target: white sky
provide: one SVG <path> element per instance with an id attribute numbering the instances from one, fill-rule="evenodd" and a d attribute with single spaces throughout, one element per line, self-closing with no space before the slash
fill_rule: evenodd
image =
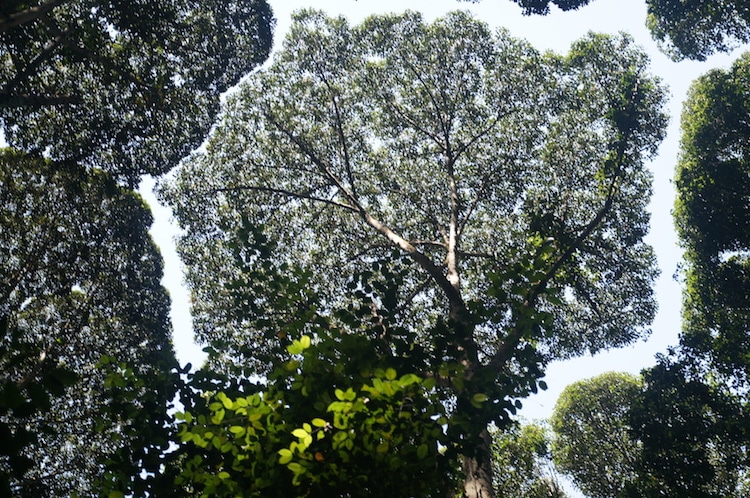
<path id="1" fill-rule="evenodd" d="M 545 418 L 549 415 L 560 392 L 569 383 L 613 370 L 636 373 L 654 363 L 653 358 L 656 353 L 666 351 L 667 346 L 676 344 L 680 326 L 681 286 L 673 277 L 680 258 L 670 212 L 674 201 L 674 192 L 671 181 L 675 166 L 679 141 L 679 118 L 682 102 L 691 81 L 713 67 L 728 67 L 740 51 L 716 56 L 703 63 L 689 61 L 674 63 L 660 53 L 645 28 L 646 10 L 644 1 L 596 0 L 578 11 L 564 13 L 555 10 L 547 17 L 523 17 L 519 7 L 509 0 L 485 0 L 476 4 L 447 0 L 271 0 L 277 20 L 275 47 L 279 44 L 289 26 L 291 12 L 299 8 L 314 7 L 333 15 L 345 15 L 353 25 L 371 14 L 402 11 L 408 9 L 422 12 L 426 20 L 430 21 L 452 10 L 467 10 L 493 27 L 504 26 L 515 36 L 529 41 L 539 49 L 565 53 L 571 43 L 589 31 L 612 33 L 623 31 L 630 33 L 639 45 L 651 55 L 652 71 L 668 85 L 671 95 L 668 109 L 671 119 L 667 137 L 660 149 L 659 156 L 649 165 L 654 174 L 654 194 L 651 205 L 652 230 L 648 240 L 656 249 L 662 274 L 655 287 L 660 309 L 654 324 L 651 338 L 627 348 L 552 364 L 545 379 L 550 390 L 526 400 L 521 415 L 528 419 Z M 177 232 L 171 223 L 169 210 L 159 206 L 150 191 L 152 183 L 146 181 L 141 189 L 154 210 L 156 219 L 152 234 L 161 248 L 166 261 L 164 283 L 170 291 L 173 301 L 172 316 L 175 334 L 175 345 L 180 363 L 192 362 L 194 366 L 202 362 L 201 350 L 193 344 L 188 295 L 181 286 L 181 267 L 174 250 L 173 240 Z"/>

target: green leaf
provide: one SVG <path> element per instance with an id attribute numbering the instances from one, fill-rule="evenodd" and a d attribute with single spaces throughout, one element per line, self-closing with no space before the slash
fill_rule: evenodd
<path id="1" fill-rule="evenodd" d="M 311 421 L 313 426 L 317 427 L 322 428 L 326 427 L 328 424 L 326 420 L 319 418 L 315 418 Z"/>
<path id="2" fill-rule="evenodd" d="M 284 465 L 292 461 L 293 456 L 293 452 L 288 449 L 285 448 L 278 451 L 279 456 L 280 456 L 279 460 L 279 464 L 280 464 Z"/>
<path id="3" fill-rule="evenodd" d="M 488 400 L 488 396 L 486 394 L 482 393 L 477 393 L 472 396 L 472 401 L 476 402 L 477 403 L 483 403 L 487 401 Z"/>
<path id="4" fill-rule="evenodd" d="M 292 431 L 292 435 L 298 438 L 302 439 L 307 437 L 311 434 L 305 430 L 301 428 L 298 428 Z"/>

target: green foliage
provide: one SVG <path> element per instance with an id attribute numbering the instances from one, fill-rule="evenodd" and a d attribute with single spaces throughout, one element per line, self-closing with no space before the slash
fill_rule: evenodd
<path id="1" fill-rule="evenodd" d="M 552 452 L 556 466 L 561 471 L 571 476 L 578 487 L 591 498 L 609 498 L 619 496 L 627 486 L 635 480 L 640 448 L 639 442 L 631 436 L 628 418 L 630 408 L 639 398 L 643 382 L 638 378 L 628 374 L 612 372 L 571 384 L 560 395 L 550 420 L 551 427 L 555 434 L 552 446 Z"/>
<path id="2" fill-rule="evenodd" d="M 300 13 L 283 50 L 270 67 L 254 74 L 227 103 L 220 123 L 204 153 L 195 154 L 161 192 L 186 232 L 178 244 L 195 298 L 195 325 L 199 341 L 219 341 L 231 351 L 240 351 L 249 336 L 240 316 L 226 316 L 226 290 L 236 273 L 233 243 L 242 218 L 264 227 L 279 244 L 274 254 L 279 264 L 295 262 L 310 276 L 310 286 L 333 308 L 352 275 L 366 271 L 373 261 L 387 261 L 394 248 L 409 257 L 393 318 L 405 328 L 429 330 L 445 313 L 448 299 L 462 308 L 441 268 L 449 253 L 455 256 L 462 300 L 494 311 L 498 323 L 488 323 L 475 338 L 490 357 L 517 339 L 511 301 L 501 295 L 517 294 L 520 304 L 530 299 L 528 313 L 551 312 L 550 326 L 536 338 L 557 358 L 628 343 L 643 334 L 654 312 L 650 283 L 656 274 L 653 253 L 642 241 L 648 225 L 645 203 L 649 193 L 649 176 L 641 163 L 661 139 L 665 117 L 658 110 L 664 93 L 646 73 L 647 60 L 627 40 L 595 35 L 574 45 L 570 57 L 541 56 L 526 44 L 501 33 L 495 39 L 484 25 L 457 13 L 428 26 L 415 14 L 374 18 L 353 29 L 342 19 L 328 19 L 319 13 Z M 493 283 L 490 275 L 506 275 L 535 257 L 539 242 L 554 239 L 536 271 L 545 278 L 528 279 L 514 292 L 511 281 Z M 488 299 L 491 282 L 499 291 L 498 299 Z M 447 239 L 453 219 L 455 248 Z M 453 183 L 460 202 L 451 205 Z M 421 344 L 426 347 L 433 338 L 424 333 Z"/>
<path id="3" fill-rule="evenodd" d="M 647 72 L 648 61 L 629 38 L 591 35 L 572 45 L 569 55 L 539 54 L 531 46 L 457 12 L 427 25 L 417 13 L 371 17 L 357 27 L 313 11 L 301 11 L 272 64 L 251 75 L 227 101 L 220 121 L 205 147 L 186 160 L 161 192 L 185 232 L 178 244 L 193 294 L 197 337 L 217 353 L 210 361 L 225 375 L 269 374 L 269 363 L 248 358 L 274 358 L 289 340 L 315 336 L 346 364 L 366 361 L 367 348 L 347 348 L 348 336 L 365 336 L 381 367 L 437 381 L 440 402 L 451 407 L 448 451 L 461 452 L 467 488 L 491 492 L 488 422 L 506 425 L 523 397 L 536 390 L 546 361 L 627 344 L 644 335 L 655 310 L 650 286 L 657 273 L 652 249 L 644 243 L 651 180 L 643 161 L 656 151 L 666 121 L 660 110 L 665 92 Z M 307 387 L 310 397 L 326 399 L 339 381 L 330 372 Z M 336 371 L 341 363 L 322 360 L 314 372 Z M 367 378 L 347 390 L 375 383 Z"/>
<path id="4" fill-rule="evenodd" d="M 656 366 L 644 372 L 645 390 L 633 400 L 627 419 L 632 427 L 632 436 L 641 442 L 637 468 L 639 477 L 628 489 L 627 497 L 689 496 L 700 498 L 713 498 L 732 496 L 746 496 L 750 490 L 747 479 L 750 465 L 747 405 L 722 382 L 716 382 L 701 374 L 699 364 L 689 359 L 685 362 L 677 362 L 661 356 Z"/>
<path id="5" fill-rule="evenodd" d="M 750 42 L 750 11 L 745 0 L 718 0 L 714 1 L 692 0 L 646 0 L 648 11 L 646 23 L 654 39 L 659 42 L 663 51 L 675 60 L 687 58 L 702 61 L 717 51 L 729 51 L 739 44 Z M 554 5 L 563 11 L 575 10 L 589 4 L 591 0 L 512 0 L 523 8 L 524 15 L 546 15 L 550 13 L 550 6 Z"/>
<path id="6" fill-rule="evenodd" d="M 200 447 L 204 452 L 188 460 L 177 483 L 204 496 L 381 496 L 392 495 L 415 496 L 440 496 L 450 484 L 448 458 L 438 450 L 447 442 L 443 426 L 448 422 L 436 397 L 434 379 L 423 379 L 412 373 L 399 376 L 394 368 L 370 370 L 370 365 L 359 365 L 361 372 L 339 377 L 337 383 L 327 384 L 324 379 L 330 375 L 330 367 L 321 361 L 325 346 L 306 335 L 289 344 L 290 358 L 273 373 L 266 386 L 251 394 L 230 397 L 222 390 L 211 396 L 204 407 L 195 413 L 188 411 L 177 415 L 181 421 L 180 441 Z M 353 336 L 357 349 L 371 350 L 369 341 Z"/>
<path id="7" fill-rule="evenodd" d="M 168 448 L 167 409 L 177 389 L 170 371 L 176 364 L 170 342 L 168 295 L 161 285 L 161 259 L 146 229 L 152 220 L 141 198 L 130 190 L 118 187 L 109 175 L 7 149 L 0 152 L 0 275 L 0 333 L 0 430 L 13 442 L 0 460 L 0 473 L 7 476 L 8 495 L 68 495 L 74 491 L 84 494 L 110 486 L 140 495 L 154 478 L 160 467 L 159 454 Z M 119 475 L 117 484 L 103 484 L 112 472 Z"/>
<path id="8" fill-rule="evenodd" d="M 733 375 L 739 382 L 746 382 L 750 364 L 750 339 L 747 334 L 747 325 L 750 321 L 750 262 L 748 255 L 750 240 L 747 200 L 750 196 L 750 168 L 748 144 L 750 137 L 746 122 L 750 114 L 750 102 L 747 97 L 750 86 L 750 54 L 745 54 L 728 70 L 714 70 L 703 76 L 694 83 L 684 107 L 682 122 L 683 133 L 681 154 L 675 181 L 678 193 L 674 214 L 679 236 L 685 249 L 686 297 L 684 303 L 684 331 L 681 343 L 713 360 L 712 366 L 723 373 Z"/>
<path id="9" fill-rule="evenodd" d="M 699 60 L 704 60 L 716 51 L 729 51 L 740 43 L 747 43 L 750 39 L 750 10 L 745 0 L 719 0 L 708 2 L 700 0 L 647 0 L 648 10 L 647 23 L 654 39 L 662 43 L 663 50 L 675 59 L 689 58 Z"/>
<path id="10" fill-rule="evenodd" d="M 194 0 L 178 2 L 167 0 L 70 0 L 64 1 L 47 0 L 40 2 L 3 2 L 0 8 L 0 118 L 6 138 L 11 145 L 28 151 L 45 152 L 55 160 L 71 160 L 92 168 L 103 169 L 134 186 L 143 173 L 158 174 L 166 172 L 202 141 L 216 115 L 220 94 L 268 57 L 272 42 L 272 13 L 265 1 Z"/>
<path id="11" fill-rule="evenodd" d="M 503 498 L 564 498 L 568 495 L 562 490 L 552 465 L 548 429 L 544 426 L 533 423 L 531 424 L 514 424 L 503 430 L 492 431 L 492 458 L 494 470 L 496 496 Z"/>
<path id="12" fill-rule="evenodd" d="M 587 5 L 592 0 L 512 0 L 523 8 L 524 15 L 534 15 L 532 14 L 545 15 L 550 13 L 550 4 L 552 4 L 564 11 L 575 10 Z"/>

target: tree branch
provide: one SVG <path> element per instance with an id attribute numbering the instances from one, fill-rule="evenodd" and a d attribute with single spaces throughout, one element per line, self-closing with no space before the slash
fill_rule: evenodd
<path id="1" fill-rule="evenodd" d="M 359 208 L 354 206 L 331 199 L 313 196 L 312 191 L 304 192 L 295 192 L 279 188 L 259 186 L 240 185 L 231 187 L 220 187 L 209 189 L 205 192 L 210 193 L 241 191 L 255 191 L 279 194 L 288 197 L 313 201 L 335 206 L 341 208 L 354 212 L 359 212 Z"/>
<path id="2" fill-rule="evenodd" d="M 23 10 L 2 16 L 3 18 L 0 22 L 0 33 L 4 33 L 15 27 L 35 20 L 59 6 L 72 0 L 53 0 L 47 3 L 33 6 Z"/>

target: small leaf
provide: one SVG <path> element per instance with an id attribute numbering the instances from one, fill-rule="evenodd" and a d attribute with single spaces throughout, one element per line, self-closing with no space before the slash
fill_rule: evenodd
<path id="1" fill-rule="evenodd" d="M 327 426 L 327 422 L 323 419 L 319 418 L 315 418 L 311 421 L 313 426 L 322 428 Z"/>
<path id="2" fill-rule="evenodd" d="M 309 348 L 311 344 L 311 340 L 309 336 L 305 335 L 303 335 L 300 339 L 300 345 L 302 349 L 303 350 Z"/>
<path id="3" fill-rule="evenodd" d="M 299 475 L 303 474 L 307 471 L 306 470 L 303 466 L 296 462 L 292 462 L 287 465 L 287 466 L 294 474 Z"/>
<path id="4" fill-rule="evenodd" d="M 280 456 L 279 460 L 279 464 L 285 465 L 291 461 L 293 457 L 293 453 L 288 449 L 285 448 L 278 451 L 279 456 Z"/>
<path id="5" fill-rule="evenodd" d="M 477 393 L 473 395 L 472 400 L 477 403 L 483 403 L 487 401 L 488 400 L 488 396 L 486 394 L 482 393 Z"/>
<path id="6" fill-rule="evenodd" d="M 298 428 L 293 431 L 292 430 L 292 435 L 300 439 L 306 438 L 310 434 L 302 428 Z"/>

